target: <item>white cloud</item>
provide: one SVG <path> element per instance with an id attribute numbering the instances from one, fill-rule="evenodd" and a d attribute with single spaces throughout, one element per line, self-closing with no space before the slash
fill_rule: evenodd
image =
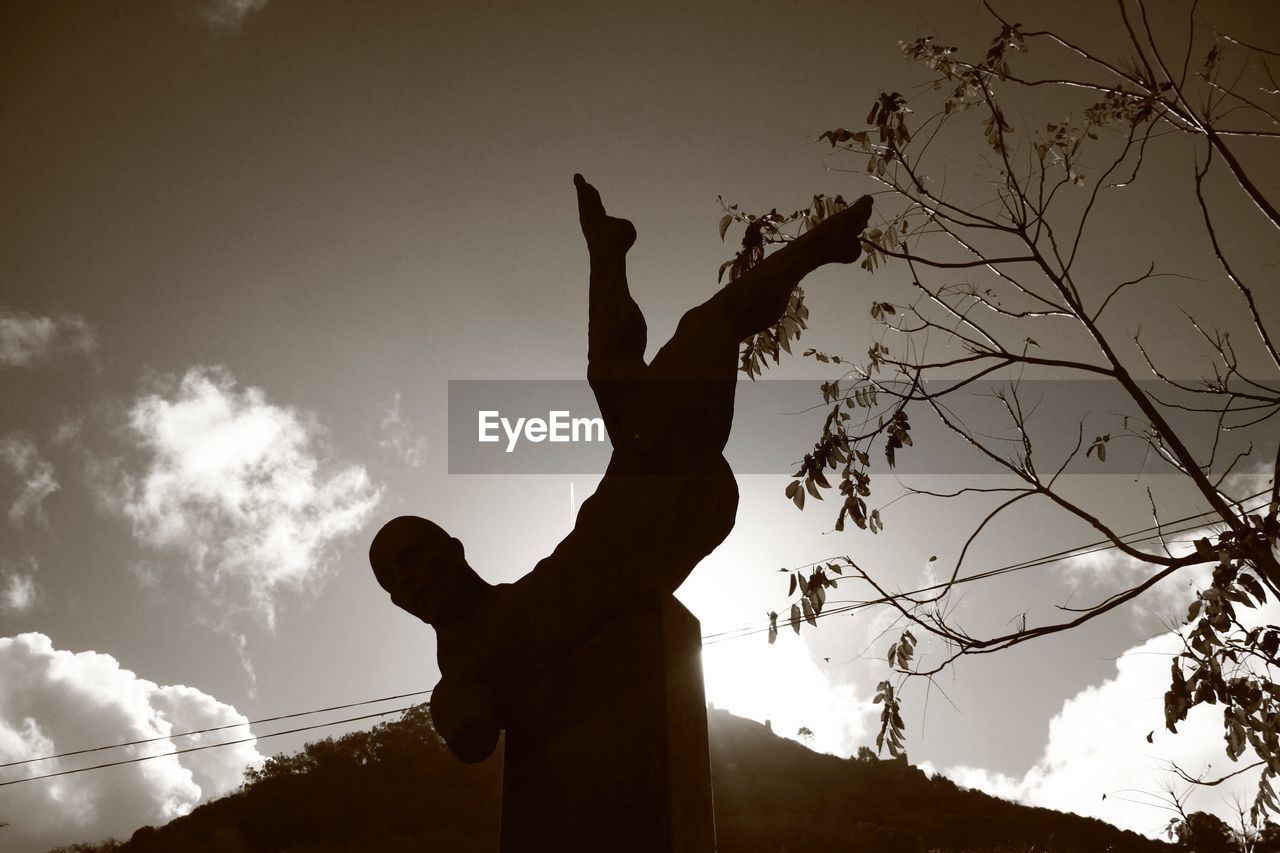
<path id="1" fill-rule="evenodd" d="M 78 315 L 66 314 L 53 318 L 35 316 L 27 313 L 0 308 L 0 366 L 28 367 L 59 354 L 88 354 L 96 349 L 96 337 L 86 320 Z"/>
<path id="2" fill-rule="evenodd" d="M 72 417 L 63 420 L 56 426 L 51 437 L 53 445 L 64 446 L 69 445 L 79 437 L 83 430 L 84 423 L 82 418 Z"/>
<path id="3" fill-rule="evenodd" d="M 383 437 L 379 442 L 379 447 L 394 453 L 409 466 L 415 468 L 420 467 L 424 462 L 427 450 L 427 437 L 413 429 L 404 419 L 401 410 L 401 396 L 398 391 L 394 396 L 392 406 L 387 411 L 381 423 Z"/>
<path id="4" fill-rule="evenodd" d="M 265 7 L 267 0 L 207 0 L 199 9 L 200 18 L 215 32 L 231 32 L 237 30 L 249 15 Z"/>
<path id="5" fill-rule="evenodd" d="M 140 469 L 121 462 L 106 479 L 105 496 L 109 504 L 132 521 L 135 538 L 150 546 L 183 555 L 183 568 L 197 580 L 205 599 L 228 614 L 248 609 L 273 626 L 281 593 L 316 591 L 332 569 L 335 543 L 363 526 L 381 497 L 362 466 L 329 462 L 318 425 L 292 408 L 271 403 L 260 388 L 239 388 L 225 369 L 199 367 L 190 369 L 180 382 L 164 382 L 161 388 L 136 400 L 129 411 L 129 427 L 143 456 Z"/>
<path id="6" fill-rule="evenodd" d="M 769 721 L 775 734 L 798 741 L 815 750 L 848 757 L 870 739 L 870 723 L 880 710 L 866 698 L 860 698 L 851 684 L 834 684 L 827 671 L 814 660 L 802 638 L 782 635 L 774 645 L 768 645 L 759 637 L 721 642 L 705 646 L 702 651 L 703 670 L 706 698 L 717 707 L 759 722 Z M 811 729 L 812 741 L 798 737 L 800 727 Z"/>
<path id="7" fill-rule="evenodd" d="M 1169 802 L 1162 794 L 1174 780 L 1169 768 L 1175 764 L 1189 773 L 1214 778 L 1244 767 L 1249 754 L 1237 765 L 1225 755 L 1220 707 L 1197 706 L 1174 734 L 1164 729 L 1162 696 L 1169 686 L 1171 657 L 1184 647 L 1178 633 L 1165 633 L 1128 650 L 1117 662 L 1116 676 L 1067 700 L 1049 724 L 1047 745 L 1039 761 L 1020 778 L 965 765 L 940 770 L 955 783 L 1021 802 L 1100 818 L 1121 827 L 1158 838 L 1172 814 L 1162 808 Z M 1214 788 L 1196 788 L 1186 806 L 1187 811 L 1209 811 L 1234 824 L 1234 802 L 1251 803 L 1258 777 L 1255 770 Z M 1280 609 L 1274 606 L 1252 618 L 1274 623 Z"/>
<path id="8" fill-rule="evenodd" d="M 28 437 L 15 433 L 0 437 L 0 459 L 19 481 L 17 494 L 7 513 L 12 523 L 19 525 L 29 516 L 33 516 L 38 520 L 43 520 L 42 502 L 59 487 L 53 465 L 41 456 L 34 442 Z"/>
<path id="9" fill-rule="evenodd" d="M 1069 558 L 1066 562 L 1063 576 L 1068 584 L 1088 596 L 1091 604 L 1115 593 L 1140 584 L 1158 572 L 1161 567 L 1140 561 L 1114 549 Z M 1212 577 L 1213 563 L 1203 563 L 1182 568 L 1155 584 L 1137 599 L 1138 603 L 1157 618 L 1165 629 L 1180 625 L 1190 604 L 1199 590 L 1207 587 Z M 1183 555 L 1193 549 L 1192 540 L 1203 537 L 1217 538 L 1214 531 L 1202 529 L 1179 535 L 1179 544 L 1170 543 L 1174 555 Z"/>
<path id="10" fill-rule="evenodd" d="M 1265 505 L 1267 499 L 1257 496 L 1251 500 L 1242 500 L 1271 489 L 1274 478 L 1274 462 L 1268 461 L 1276 458 L 1274 446 L 1269 447 L 1265 444 L 1252 455 L 1253 463 L 1227 476 L 1222 487 L 1223 494 L 1242 501 L 1246 506 L 1253 507 L 1260 502 Z"/>
<path id="11" fill-rule="evenodd" d="M 255 667 L 249 654 L 247 637 L 242 633 L 234 633 L 232 638 L 236 646 L 242 668 L 249 680 L 249 697 L 253 699 L 256 695 L 257 676 Z"/>
<path id="12" fill-rule="evenodd" d="M 5 586 L 3 592 L 3 600 L 6 607 L 17 612 L 25 612 L 33 608 L 36 598 L 36 589 L 33 577 L 29 575 L 14 574 L 5 577 Z"/>
<path id="13" fill-rule="evenodd" d="M 38 565 L 33 557 L 26 561 L 25 571 L 21 565 L 16 565 L 7 561 L 0 560 L 0 606 L 11 612 L 20 614 L 28 612 L 33 609 L 39 596 L 38 586 L 35 582 L 34 575 Z"/>
<path id="14" fill-rule="evenodd" d="M 1061 576 L 1071 589 L 1093 603 L 1140 584 L 1159 572 L 1158 565 L 1133 558 L 1114 548 L 1100 550 L 1068 558 L 1064 561 Z M 1169 630 L 1182 625 L 1188 607 L 1198 592 L 1210 584 L 1214 567 L 1211 562 L 1181 568 L 1143 592 L 1133 605 L 1155 618 L 1160 630 Z M 1223 492 L 1243 502 L 1239 505 L 1249 512 L 1265 511 L 1268 498 L 1259 495 L 1270 487 L 1273 474 L 1268 463 L 1259 461 L 1251 466 L 1228 476 L 1224 482 Z M 1224 526 L 1207 523 L 1202 527 L 1183 530 L 1165 520 L 1165 537 L 1137 544 L 1138 548 L 1151 553 L 1184 556 L 1194 551 L 1194 542 L 1204 537 L 1216 542 Z M 1261 457 L 1270 458 L 1275 454 L 1264 449 Z M 1077 608 L 1085 604 L 1074 599 L 1071 604 Z M 1166 532 L 1171 527 L 1178 532 Z"/>
<path id="15" fill-rule="evenodd" d="M 76 653 L 55 649 L 50 638 L 36 632 L 0 639 L 0 764 L 109 743 L 162 737 L 154 743 L 100 753 L 32 763 L 0 770 L 0 782 L 248 736 L 248 727 L 177 740 L 168 739 L 177 732 L 247 722 L 237 710 L 192 687 L 158 685 L 122 668 L 112 656 L 91 651 Z M 6 850 L 20 853 L 111 836 L 126 837 L 141 825 L 164 823 L 188 812 L 200 802 L 229 792 L 241 782 L 245 768 L 263 761 L 254 742 L 18 784 L 3 788 L 2 818 L 11 824 L 2 831 Z"/>

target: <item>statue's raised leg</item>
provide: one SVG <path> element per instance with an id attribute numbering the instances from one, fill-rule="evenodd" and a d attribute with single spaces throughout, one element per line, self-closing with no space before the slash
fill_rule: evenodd
<path id="1" fill-rule="evenodd" d="M 499 729 L 512 722 L 526 693 L 593 641 L 597 634 L 625 613 L 627 603 L 642 599 L 662 602 L 732 529 L 737 503 L 736 483 L 722 455 L 732 418 L 738 347 L 743 338 L 776 323 L 798 281 L 822 264 L 856 260 L 871 204 L 867 197 L 776 252 L 684 316 L 674 336 L 646 367 L 644 318 L 628 291 L 624 259 L 636 236 L 630 222 L 606 215 L 597 192 L 576 175 L 580 219 L 591 257 L 589 375 L 616 449 L 608 471 L 594 495 L 581 506 L 575 528 L 532 572 L 511 585 L 489 586 L 467 565 L 461 543 L 424 518 L 402 517 L 386 524 L 370 546 L 370 566 L 395 603 L 436 627 L 442 680 L 431 701 L 436 725 L 457 757 L 476 762 L 491 754 Z"/>
<path id="2" fill-rule="evenodd" d="M 588 326 L 588 378 L 615 448 L 626 444 L 634 435 L 627 404 L 633 393 L 634 384 L 645 372 L 644 352 L 646 347 L 647 329 L 642 312 L 630 294 L 626 274 L 626 254 L 637 238 L 635 228 L 628 220 L 608 216 L 605 212 L 599 193 L 579 175 L 575 175 L 580 223 L 588 246 L 590 263 Z"/>

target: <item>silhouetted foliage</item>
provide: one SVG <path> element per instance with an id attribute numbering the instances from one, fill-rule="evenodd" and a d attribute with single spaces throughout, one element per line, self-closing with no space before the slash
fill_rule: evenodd
<path id="1" fill-rule="evenodd" d="M 1211 814 L 1203 812 L 1193 812 L 1180 826 L 1177 831 L 1177 849 L 1191 853 L 1237 853 L 1241 848 L 1228 825 L 1221 819 Z"/>
<path id="2" fill-rule="evenodd" d="M 916 443 L 925 417 L 1007 478 L 1008 488 L 975 485 L 944 493 L 905 486 L 917 499 L 990 498 L 990 508 L 936 585 L 901 593 L 846 555 L 789 573 L 790 625 L 796 632 L 822 614 L 829 588 L 850 577 L 863 581 L 910 626 L 886 651 L 894 676 L 879 684 L 876 699 L 883 707 L 878 745 L 899 754 L 905 736 L 898 695 L 909 675 L 931 676 L 963 655 L 989 653 L 1080 626 L 1134 600 L 1162 579 L 1197 566 L 1212 567 L 1212 577 L 1180 619 L 1184 648 L 1172 662 L 1162 721 L 1171 733 L 1200 704 L 1221 707 L 1226 755 L 1243 770 L 1262 768 L 1250 819 L 1256 825 L 1280 807 L 1272 785 L 1280 771 L 1280 625 L 1258 624 L 1257 608 L 1280 595 L 1280 448 L 1265 447 L 1271 488 L 1255 494 L 1227 479 L 1256 448 L 1227 447 L 1221 436 L 1273 420 L 1280 410 L 1280 348 L 1265 294 L 1273 276 L 1257 266 L 1259 234 L 1273 252 L 1280 219 L 1265 171 L 1280 137 L 1279 52 L 1221 32 L 1191 5 L 1178 11 L 1187 31 L 1177 44 L 1159 44 L 1144 0 L 1119 0 L 1113 31 L 1126 41 L 1124 56 L 1106 56 L 1052 32 L 1027 30 L 987 6 L 996 33 L 985 53 L 973 57 L 931 35 L 900 45 L 924 79 L 876 97 L 861 129 L 835 128 L 818 138 L 867 182 L 880 187 L 875 210 L 884 220 L 864 233 L 863 269 L 873 272 L 889 264 L 911 284 L 911 299 L 901 304 L 873 300 L 869 315 L 882 329 L 861 359 L 808 349 L 803 354 L 840 371 L 820 389 L 829 416 L 784 493 L 798 508 L 835 490 L 835 523 L 878 533 L 885 526 L 872 500 L 871 460 L 881 455 L 891 469 Z M 962 568 L 976 538 L 1000 536 L 996 518 L 1029 498 L 1066 520 L 1098 530 L 1108 546 L 1147 569 L 1147 576 L 1097 603 L 1029 625 L 1024 612 L 1004 634 L 976 637 L 955 621 L 948 596 L 965 578 Z M 1138 540 L 1105 515 L 1092 490 L 1075 491 L 1060 477 L 1070 464 L 1104 466 L 1124 441 L 1143 448 L 1150 465 L 1180 475 L 1207 531 L 1181 552 L 1164 540 L 1168 515 L 1151 489 L 1133 498 L 1150 504 L 1156 535 Z M 1155 236 L 1172 209 L 1193 223 L 1200 239 L 1181 246 L 1215 270 L 1194 298 L 1212 290 L 1219 315 L 1188 316 L 1175 351 L 1137 324 L 1159 295 L 1137 301 L 1164 279 L 1186 279 Z M 1080 419 L 1074 447 L 1053 448 L 1022 383 L 1043 375 L 1086 378 L 1114 389 L 1131 411 L 1091 425 Z M 721 235 L 737 220 L 747 227 L 743 247 L 727 266 L 741 275 L 773 244 L 793 239 L 785 228 L 809 229 L 843 201 L 820 196 L 805 210 L 754 216 L 727 204 Z M 752 378 L 802 333 L 809 314 L 800 301 L 776 328 L 745 345 L 741 369 Z M 955 404 L 976 389 L 985 391 L 1000 422 L 995 429 L 956 414 Z M 942 652 L 922 662 L 915 639 L 928 633 L 943 640 Z M 1201 382 L 1182 381 L 1188 355 L 1200 361 Z M 1089 258 L 1100 249 L 1114 252 L 1132 268 L 1116 272 L 1111 257 Z M 1205 785 L 1218 782 L 1178 770 L 1184 780 Z"/>
<path id="3" fill-rule="evenodd" d="M 1268 822 L 1256 835 L 1252 840 L 1252 846 L 1247 853 L 1280 853 L 1280 825 Z"/>

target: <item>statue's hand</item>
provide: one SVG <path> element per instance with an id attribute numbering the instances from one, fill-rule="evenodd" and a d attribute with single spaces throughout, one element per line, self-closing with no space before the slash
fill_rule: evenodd
<path id="1" fill-rule="evenodd" d="M 466 683 L 457 683 L 443 678 L 432 692 L 430 704 L 433 725 L 456 758 L 468 763 L 477 763 L 489 757 L 495 749 L 500 728 L 492 705 L 478 688 Z"/>

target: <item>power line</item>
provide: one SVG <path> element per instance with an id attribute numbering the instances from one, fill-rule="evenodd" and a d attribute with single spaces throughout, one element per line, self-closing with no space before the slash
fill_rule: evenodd
<path id="1" fill-rule="evenodd" d="M 1092 543 L 1067 549 L 1025 561 L 901 593 L 897 597 L 918 595 L 965 583 L 970 583 L 1010 573 L 1053 563 L 1069 557 L 1076 557 L 1116 549 L 1116 544 L 1110 539 L 1102 539 Z M 1121 536 L 1120 540 L 1131 545 L 1195 529 L 1201 525 L 1200 519 L 1214 515 L 1214 511 L 1205 511 L 1158 525 L 1149 526 Z M 704 636 L 702 644 L 707 645 L 767 632 L 771 627 L 755 625 L 733 629 Z M 814 616 L 818 619 L 890 602 L 890 597 L 881 597 L 832 608 Z M 1246 502 L 1270 494 L 1269 488 L 1235 502 L 1242 505 Z M 822 560 L 802 567 L 821 565 L 834 560 Z M 1193 521 L 1197 522 L 1181 528 L 1175 526 Z M 1267 504 L 1264 504 L 1244 512 L 1253 512 Z"/>
<path id="2" fill-rule="evenodd" d="M 1075 557 L 1115 549 L 1115 545 L 1108 540 L 1103 540 L 1108 543 L 1098 547 L 1084 546 L 1031 560 L 919 588 L 893 596 L 887 596 L 856 602 L 827 610 L 814 615 L 814 620 L 887 603 L 896 598 L 909 597 L 940 590 L 966 583 L 971 583 L 1056 562 L 1068 557 Z M 770 626 L 749 626 L 704 637 L 704 646 L 724 641 L 766 632 Z M 1136 544 L 1152 540 L 1166 533 L 1174 534 L 1196 529 L 1202 523 L 1198 521 L 1186 527 L 1175 529 L 1162 529 L 1161 533 L 1135 539 L 1120 538 L 1128 544 Z M 1147 531 L 1145 529 L 1127 535 L 1132 536 Z"/>
<path id="3" fill-rule="evenodd" d="M 146 744 L 160 741 L 171 740 L 220 731 L 241 726 L 249 726 L 340 710 L 371 704 L 429 694 L 433 691 L 429 689 L 332 706 L 324 708 L 279 715 L 184 732 L 70 751 L 0 764 L 1 769 L 38 762 L 113 749 Z"/>
<path id="4" fill-rule="evenodd" d="M 66 770 L 1 782 L 0 787 L 96 770 L 210 749 L 235 745 L 347 723 L 370 719 L 407 711 L 414 706 L 410 706 L 344 719 L 234 740 L 179 749 L 168 752 L 136 757 L 85 767 Z"/>
<path id="5" fill-rule="evenodd" d="M 1 769 L 47 760 L 215 732 L 237 727 L 290 719 L 415 696 L 429 695 L 434 688 L 338 705 L 162 736 L 77 750 L 1 764 Z M 173 751 L 1 782 L 0 787 L 26 782 L 134 763 L 151 759 L 240 744 L 403 712 L 414 706 L 407 707 L 229 741 L 190 747 Z M 1113 549 L 1117 546 L 1109 538 L 1095 542 L 900 594 L 910 596 L 986 579 L 1059 561 L 1067 557 L 1076 557 Z M 1160 525 L 1149 526 L 1119 537 L 1121 541 L 1131 545 L 1200 527 L 1200 519 L 1214 514 L 1210 511 L 1191 515 Z M 702 636 L 703 646 L 765 632 L 770 627 L 747 627 Z M 889 602 L 889 598 L 882 597 L 825 610 L 813 618 L 822 618 Z M 1236 502 L 1241 504 L 1269 494 L 1268 489 Z M 805 565 L 816 566 L 829 560 Z M 1176 526 L 1195 521 L 1186 527 Z"/>

